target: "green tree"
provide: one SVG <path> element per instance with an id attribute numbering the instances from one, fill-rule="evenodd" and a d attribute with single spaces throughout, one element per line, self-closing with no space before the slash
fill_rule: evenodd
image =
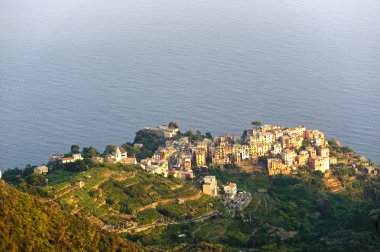
<path id="1" fill-rule="evenodd" d="M 104 149 L 103 155 L 108 155 L 113 153 L 116 147 L 115 145 L 109 144 L 108 146 L 107 144 L 105 151 Z"/>
<path id="2" fill-rule="evenodd" d="M 70 163 L 68 163 L 64 164 L 64 170 L 73 172 L 77 172 L 84 171 L 88 170 L 89 167 L 88 166 L 84 160 L 77 160 L 77 161 Z"/>
<path id="3" fill-rule="evenodd" d="M 352 152 L 352 149 L 347 145 L 343 147 L 342 148 L 343 153 L 346 153 L 344 154 Z"/>
<path id="4" fill-rule="evenodd" d="M 210 132 L 206 132 L 205 135 L 206 138 L 211 140 L 213 137 L 211 133 Z"/>
<path id="5" fill-rule="evenodd" d="M 132 157 L 136 157 L 137 156 L 141 153 L 141 149 L 139 148 L 133 147 L 131 143 L 126 143 L 122 145 L 122 149 L 123 148 L 127 151 L 128 155 L 128 156 Z"/>
<path id="6" fill-rule="evenodd" d="M 174 129 L 178 129 L 179 127 L 179 126 L 178 122 L 170 122 L 168 126 L 169 128 Z"/>
<path id="7" fill-rule="evenodd" d="M 193 132 L 195 131 L 192 130 L 188 130 L 184 135 L 188 137 L 190 139 L 188 140 L 193 142 L 197 141 L 201 141 L 204 140 L 205 136 L 204 137 L 200 131 Z"/>
<path id="8" fill-rule="evenodd" d="M 35 186 L 44 186 L 46 183 L 46 177 L 44 175 L 40 174 L 32 173 L 34 174 L 32 174 L 26 178 L 28 179 L 26 180 L 28 184 Z"/>
<path id="9" fill-rule="evenodd" d="M 57 159 L 53 161 L 51 161 L 46 165 L 52 170 L 62 169 L 63 167 L 63 165 L 61 161 Z"/>
<path id="10" fill-rule="evenodd" d="M 35 165 L 34 167 L 29 164 L 27 164 L 23 170 L 23 174 L 22 172 L 23 177 L 26 177 L 34 173 L 34 169 Z"/>
<path id="11" fill-rule="evenodd" d="M 148 132 L 143 130 L 141 130 L 137 132 L 134 140 L 134 143 L 138 143 L 143 144 L 144 148 L 150 152 L 151 152 L 151 156 L 158 148 L 158 147 L 165 144 L 165 138 L 156 134 L 152 132 Z"/>
<path id="12" fill-rule="evenodd" d="M 16 167 L 15 169 L 10 169 L 6 170 L 2 176 L 2 177 L 6 182 L 10 183 L 15 184 L 17 183 L 19 179 L 18 178 L 22 176 L 23 171 L 20 169 Z"/>
<path id="13" fill-rule="evenodd" d="M 71 154 L 75 154 L 80 153 L 80 149 L 79 145 L 75 144 L 74 143 L 71 147 L 71 152 L 70 150 Z"/>
<path id="14" fill-rule="evenodd" d="M 99 155 L 99 152 L 94 147 L 90 146 L 88 147 L 83 148 L 82 153 L 85 159 L 86 158 L 93 158 L 91 157 L 95 156 Z"/>

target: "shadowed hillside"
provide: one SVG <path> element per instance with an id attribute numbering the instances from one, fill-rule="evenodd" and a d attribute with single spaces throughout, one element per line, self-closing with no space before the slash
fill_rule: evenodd
<path id="1" fill-rule="evenodd" d="M 109 233 L 104 233 L 80 216 L 70 214 L 61 210 L 58 204 L 52 202 L 44 203 L 38 198 L 22 192 L 10 186 L 6 185 L 4 181 L 0 180 L 0 251 L 114 251 L 118 250 L 127 251 L 143 251 L 139 247 L 116 235 Z"/>

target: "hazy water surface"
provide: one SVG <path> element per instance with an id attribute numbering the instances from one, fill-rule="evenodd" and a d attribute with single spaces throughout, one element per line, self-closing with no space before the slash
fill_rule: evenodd
<path id="1" fill-rule="evenodd" d="M 324 131 L 329 138 L 336 138 L 375 161 L 380 162 L 380 1 L 370 0 L 296 0 L 128 0 L 124 1 L 110 0 L 1 0 L 0 8 L 0 168 L 45 163 L 49 155 L 57 151 L 65 152 L 73 142 L 83 146 L 93 145 L 102 151 L 108 143 L 119 144 L 132 139 L 139 128 L 166 123 L 171 120 L 178 120 L 184 129 L 208 130 L 215 134 L 240 133 L 254 120 L 291 126 L 301 124 Z"/>

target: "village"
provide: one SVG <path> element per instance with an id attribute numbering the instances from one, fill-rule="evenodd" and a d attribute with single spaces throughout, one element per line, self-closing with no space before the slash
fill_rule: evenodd
<path id="1" fill-rule="evenodd" d="M 93 149 L 90 153 L 85 147 L 81 152 L 78 145 L 72 145 L 70 153 L 62 154 L 57 153 L 50 156 L 48 164 L 34 167 L 32 172 L 43 179 L 42 183 L 46 186 L 50 183 L 60 189 L 54 192 L 53 198 L 65 198 L 65 202 L 71 205 L 74 213 L 84 208 L 98 215 L 91 220 L 108 232 L 134 233 L 162 226 L 202 222 L 213 217 L 228 216 L 232 217 L 239 216 L 245 220 L 251 220 L 252 216 L 245 214 L 248 206 L 255 205 L 255 209 L 262 204 L 267 205 L 270 183 L 283 175 L 318 174 L 322 179 L 331 193 L 337 193 L 345 190 L 343 184 L 334 173 L 342 166 L 354 168 L 356 175 L 364 174 L 368 177 L 378 176 L 378 168 L 369 161 L 363 161 L 359 171 L 353 161 L 348 160 L 350 155 L 338 155 L 336 149 L 343 149 L 338 141 L 326 141 L 324 133 L 316 129 L 307 129 L 303 126 L 289 128 L 273 125 L 256 125 L 251 129 L 245 130 L 241 136 L 231 134 L 212 137 L 211 134 L 202 135 L 198 131 L 196 136 L 187 133 L 181 133 L 179 127 L 168 126 L 150 127 L 139 131 L 147 140 L 123 144 L 122 146 L 108 145 L 102 154 Z M 142 149 L 157 139 L 161 140 L 149 154 L 142 158 L 133 150 Z M 267 181 L 263 185 L 255 184 L 255 189 L 247 187 L 247 180 L 259 181 L 263 178 Z M 166 189 L 159 184 L 164 179 L 167 185 Z M 233 175 L 243 176 L 245 180 L 241 181 Z M 148 177 L 159 182 L 154 186 Z M 139 193 L 146 190 L 146 194 L 143 198 Z M 123 192 L 114 199 L 112 194 Z M 92 169 L 81 169 L 88 164 Z M 199 204 L 196 208 L 191 204 Z M 144 220 L 148 216 L 152 219 Z"/>
<path id="2" fill-rule="evenodd" d="M 165 139 L 165 145 L 159 146 L 152 156 L 138 161 L 135 156 L 129 156 L 124 148 L 115 146 L 112 152 L 102 157 L 95 155 L 91 158 L 93 162 L 118 163 L 135 165 L 150 173 L 163 175 L 165 177 L 173 177 L 185 180 L 193 180 L 194 176 L 193 168 L 206 169 L 210 167 L 223 167 L 227 165 L 233 165 L 239 168 L 240 173 L 251 173 L 258 170 L 266 170 L 269 176 L 281 174 L 295 174 L 300 169 L 309 169 L 327 174 L 331 165 L 337 164 L 337 158 L 330 156 L 329 145 L 322 132 L 315 129 L 307 129 L 303 126 L 289 128 L 273 125 L 260 125 L 245 131 L 242 136 L 232 135 L 217 136 L 210 139 L 205 138 L 201 141 L 189 141 L 188 137 L 180 136 L 179 127 L 172 127 L 164 126 L 143 128 L 143 131 Z M 220 190 L 214 176 L 205 176 L 202 181 L 202 190 L 204 194 L 217 197 Z M 48 161 L 60 161 L 65 164 L 84 159 L 80 153 L 74 153 L 69 156 L 65 156 L 61 154 L 53 154 Z M 233 197 L 237 194 L 236 184 L 232 185 L 225 185 L 223 191 Z M 48 172 L 48 167 L 44 166 L 35 167 L 35 173 L 42 174 Z M 377 170 L 369 165 L 366 169 L 368 174 L 373 175 L 377 174 Z M 144 144 L 134 143 L 134 147 L 141 148 Z M 228 186 L 234 186 L 236 189 L 228 189 Z"/>

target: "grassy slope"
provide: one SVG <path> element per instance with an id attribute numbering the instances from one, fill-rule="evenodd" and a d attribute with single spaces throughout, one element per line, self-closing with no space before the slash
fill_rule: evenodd
<path id="1" fill-rule="evenodd" d="M 62 211 L 56 203 L 48 202 L 44 203 L 38 198 L 19 191 L 12 187 L 5 184 L 1 179 L 0 182 L 0 251 L 115 251 L 118 249 L 122 249 L 126 251 L 140 251 L 139 247 L 134 245 L 118 236 L 108 233 L 103 233 L 96 227 L 92 225 L 82 217 L 77 216 L 73 216 L 65 211 Z"/>

